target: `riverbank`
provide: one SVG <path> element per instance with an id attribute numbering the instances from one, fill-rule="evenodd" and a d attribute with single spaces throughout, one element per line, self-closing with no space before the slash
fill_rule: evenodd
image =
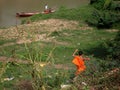
<path id="1" fill-rule="evenodd" d="M 107 87 L 109 87 L 105 84 L 103 82 L 101 86 L 101 81 L 108 79 L 107 76 L 111 77 L 111 78 L 118 74 L 119 69 L 114 69 L 115 73 L 108 75 L 109 72 L 113 72 L 113 70 L 104 71 L 104 67 L 100 67 L 102 66 L 106 66 L 106 62 L 108 66 L 108 64 L 111 62 L 102 58 L 105 54 L 100 52 L 104 49 L 99 44 L 104 43 L 108 40 L 112 40 L 116 35 L 118 30 L 116 29 L 99 29 L 95 27 L 90 26 L 84 21 L 89 17 L 91 9 L 87 9 L 90 7 L 88 6 L 77 9 L 66 9 L 62 7 L 59 12 L 57 12 L 52 14 L 44 15 L 36 15 L 24 21 L 24 24 L 15 27 L 11 27 L 7 29 L 1 29 L 0 32 L 0 55 L 2 60 L 1 61 L 4 59 L 3 58 L 8 60 L 8 61 L 12 59 L 14 61 L 12 62 L 0 62 L 0 70 L 1 68 L 0 75 L 0 90 L 7 89 L 11 90 L 16 89 L 24 90 L 23 89 L 29 90 L 33 90 L 33 88 L 40 88 L 41 86 L 46 88 L 46 90 L 60 90 L 62 85 L 71 85 L 70 89 L 74 90 L 86 88 L 89 89 L 103 88 L 107 86 Z M 85 54 L 86 55 L 91 58 L 91 60 L 87 62 L 85 62 L 87 68 L 85 72 L 81 74 L 75 82 L 72 81 L 72 77 L 74 77 L 75 68 L 71 61 L 73 60 L 72 54 L 76 48 L 82 49 Z M 14 77 L 14 79 L 8 81 L 4 81 L 7 79 L 12 77 Z M 119 88 L 117 84 L 113 87 L 115 88 Z M 29 24 L 27 24 L 27 20 L 30 20 Z M 27 61 L 32 63 L 30 64 L 26 63 Z M 44 62 L 44 66 L 43 64 L 41 65 L 42 62 Z M 111 61 L 114 63 L 115 63 L 115 61 Z"/>
<path id="2" fill-rule="evenodd" d="M 32 42 L 29 40 L 32 38 L 27 38 L 29 34 L 30 33 L 34 33 L 35 37 L 35 41 L 43 40 L 44 41 L 51 40 L 53 40 L 51 39 L 55 37 L 49 38 L 48 38 L 45 40 L 45 37 L 50 36 L 48 35 L 54 32 L 60 32 L 62 30 L 67 30 L 65 29 L 71 30 L 69 29 L 74 30 L 78 30 L 76 29 L 85 30 L 92 30 L 92 27 L 90 27 L 86 24 L 81 25 L 83 24 L 80 25 L 82 26 L 79 26 L 79 22 L 77 21 L 70 20 L 56 19 L 48 19 L 46 20 L 41 20 L 36 22 L 32 22 L 28 24 L 20 25 L 16 27 L 12 27 L 7 29 L 0 30 L 0 34 L 1 38 L 6 40 L 6 39 L 10 40 L 8 39 L 19 39 L 15 42 L 18 44 L 21 44 L 26 42 L 30 42 L 28 43 Z M 20 34 L 22 34 L 22 37 L 19 38 Z M 45 34 L 40 34 L 43 33 Z"/>

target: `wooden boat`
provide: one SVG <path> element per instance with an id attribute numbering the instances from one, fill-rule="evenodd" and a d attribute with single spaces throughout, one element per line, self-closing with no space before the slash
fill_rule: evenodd
<path id="1" fill-rule="evenodd" d="M 55 12 L 55 10 L 51 9 L 47 9 L 49 10 L 44 10 L 44 11 L 40 13 L 44 14 L 47 14 Z"/>
<path id="2" fill-rule="evenodd" d="M 23 12 L 19 12 L 21 13 L 16 13 L 16 16 L 19 17 L 27 17 L 32 16 L 37 14 L 41 14 L 38 12 L 28 12 L 30 13 Z"/>
<path id="3" fill-rule="evenodd" d="M 24 12 L 16 13 L 16 16 L 19 17 L 27 17 L 32 16 L 38 14 L 47 14 L 55 12 L 55 10 L 51 9 L 47 9 L 49 10 L 44 10 L 44 11 L 40 13 L 41 12 L 28 12 L 30 13 Z"/>

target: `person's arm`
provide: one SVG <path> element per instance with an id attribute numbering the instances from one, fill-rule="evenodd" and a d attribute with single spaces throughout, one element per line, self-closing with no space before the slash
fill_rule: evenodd
<path id="1" fill-rule="evenodd" d="M 86 57 L 82 58 L 85 60 L 90 60 L 90 58 Z"/>
<path id="2" fill-rule="evenodd" d="M 77 48 L 73 53 L 72 55 L 73 57 L 77 55 L 75 55 L 78 51 L 78 50 Z"/>

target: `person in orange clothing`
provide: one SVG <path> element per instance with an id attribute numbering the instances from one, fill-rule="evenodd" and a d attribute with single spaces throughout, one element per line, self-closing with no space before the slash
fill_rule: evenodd
<path id="1" fill-rule="evenodd" d="M 84 61 L 86 60 L 90 60 L 90 58 L 87 58 L 83 57 L 83 52 L 82 51 L 78 51 L 78 49 L 76 49 L 73 54 L 74 60 L 73 58 L 72 63 L 76 65 L 77 69 L 75 73 L 76 76 L 80 74 L 81 72 L 85 71 L 86 67 Z M 78 55 L 75 54 L 78 53 Z"/>

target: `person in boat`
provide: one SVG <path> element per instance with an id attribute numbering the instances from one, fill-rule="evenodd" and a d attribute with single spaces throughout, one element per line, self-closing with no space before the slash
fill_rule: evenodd
<path id="1" fill-rule="evenodd" d="M 90 60 L 90 58 L 83 57 L 83 52 L 82 51 L 78 51 L 78 49 L 76 49 L 73 54 L 72 57 L 73 55 L 74 59 L 72 61 L 73 64 L 75 64 L 77 69 L 75 73 L 76 76 L 80 74 L 81 72 L 85 71 L 86 67 L 84 61 L 86 60 Z M 77 55 L 75 54 L 78 53 Z"/>
<path id="2" fill-rule="evenodd" d="M 48 5 L 46 3 L 45 6 L 44 12 L 47 11 L 48 11 Z"/>
<path id="3" fill-rule="evenodd" d="M 52 11 L 51 7 L 50 9 L 49 7 L 49 13 L 53 12 Z"/>
<path id="4" fill-rule="evenodd" d="M 52 12 L 52 9 L 47 7 L 49 6 L 46 4 L 45 7 L 44 13 L 47 13 L 45 14 L 50 13 Z"/>

